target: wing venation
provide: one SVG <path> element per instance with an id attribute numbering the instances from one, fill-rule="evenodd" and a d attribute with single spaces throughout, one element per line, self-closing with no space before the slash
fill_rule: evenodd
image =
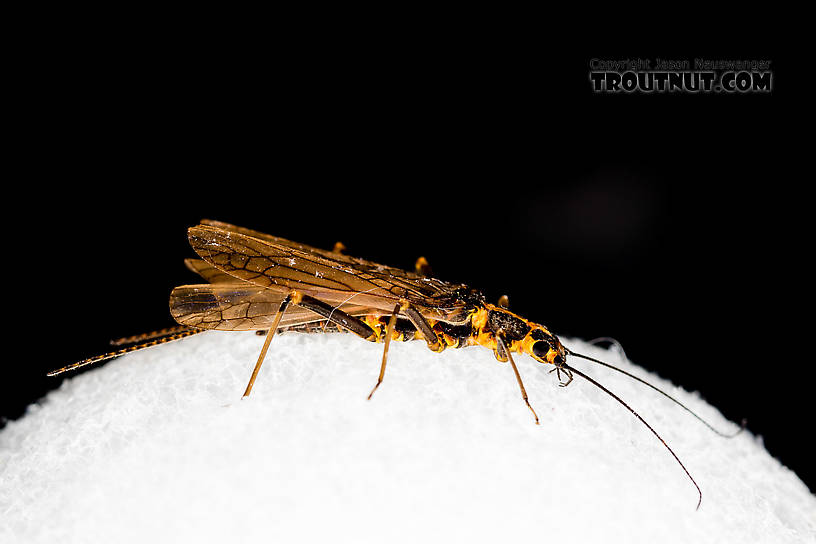
<path id="1" fill-rule="evenodd" d="M 270 327 L 285 295 L 286 294 L 250 284 L 201 284 L 176 287 L 172 292 L 170 298 L 170 313 L 178 323 L 189 327 L 220 330 L 262 330 Z M 278 327 L 291 327 L 313 322 L 326 321 L 323 317 L 307 309 L 290 305 L 285 312 Z M 351 315 L 358 316 L 377 314 L 376 310 L 356 305 L 343 305 L 343 311 Z"/>
<path id="2" fill-rule="evenodd" d="M 390 311 L 398 300 L 407 299 L 427 318 L 460 323 L 464 318 L 465 303 L 457 294 L 462 289 L 468 289 L 463 285 L 450 283 L 353 257 L 300 244 L 247 229 L 213 221 L 205 221 L 189 229 L 188 236 L 191 245 L 202 259 L 217 269 L 237 279 L 280 293 L 286 293 L 294 289 L 331 304 L 350 302 L 377 310 Z"/>

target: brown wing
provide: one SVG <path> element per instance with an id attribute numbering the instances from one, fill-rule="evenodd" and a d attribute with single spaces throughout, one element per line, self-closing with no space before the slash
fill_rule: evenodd
<path id="1" fill-rule="evenodd" d="M 350 265 L 361 271 L 372 271 L 393 278 L 404 278 L 412 281 L 429 280 L 427 276 L 397 268 L 387 266 L 333 251 L 330 251 L 266 234 L 253 230 L 218 221 L 203 219 L 200 224 L 223 230 L 240 234 L 304 252 L 318 255 L 328 260 Z M 440 284 L 451 285 L 439 280 L 431 280 Z M 455 285 L 454 289 L 463 286 Z"/>
<path id="2" fill-rule="evenodd" d="M 233 331 L 238 330 L 254 330 L 269 329 L 285 295 L 281 292 L 249 284 L 219 284 L 186 285 L 178 287 L 173 290 L 170 297 L 170 313 L 179 324 L 196 328 Z M 299 325 L 326 320 L 308 309 L 290 305 L 285 312 L 279 325 L 280 328 Z M 355 305 L 343 305 L 342 310 L 351 315 L 358 316 L 376 313 L 376 310 Z"/>
<path id="3" fill-rule="evenodd" d="M 457 293 L 466 286 L 450 283 L 356 258 L 319 249 L 263 234 L 250 235 L 255 232 L 221 223 L 209 222 L 189 229 L 188 237 L 192 247 L 206 262 L 236 278 L 272 290 L 285 293 L 295 289 L 331 304 L 347 302 L 387 312 L 392 310 L 396 301 L 406 298 L 427 318 L 459 323 L 464 319 L 466 306 Z"/>
<path id="4" fill-rule="evenodd" d="M 227 223 L 213 220 L 203 219 L 201 224 L 263 240 L 276 244 L 285 246 L 309 253 L 314 253 L 323 257 L 353 264 L 356 259 L 347 255 L 291 241 L 283 238 L 277 237 L 247 228 L 237 226 Z"/>
<path id="5" fill-rule="evenodd" d="M 205 261 L 198 259 L 185 259 L 185 264 L 188 269 L 198 274 L 209 283 L 236 283 L 236 278 L 218 269 Z"/>

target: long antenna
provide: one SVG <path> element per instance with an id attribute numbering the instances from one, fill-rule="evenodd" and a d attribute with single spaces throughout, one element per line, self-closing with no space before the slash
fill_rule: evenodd
<path id="1" fill-rule="evenodd" d="M 569 354 L 595 363 L 614 370 L 627 376 L 651 388 L 675 403 L 701 422 L 716 434 L 726 438 L 732 438 L 740 434 L 745 429 L 747 422 L 746 418 L 742 420 L 740 429 L 734 433 L 730 434 L 719 431 L 697 414 L 682 403 L 662 390 L 648 382 L 622 369 L 610 364 L 579 353 L 577 353 L 565 348 L 565 351 Z"/>
<path id="2" fill-rule="evenodd" d="M 676 460 L 693 484 L 697 490 L 699 497 L 696 510 L 700 507 L 702 499 L 702 493 L 697 483 L 675 453 L 662 438 L 642 417 L 620 398 L 598 382 L 580 371 L 569 365 L 564 363 L 562 367 L 582 377 L 606 393 L 618 402 L 628 410 L 644 424 L 660 441 Z"/>

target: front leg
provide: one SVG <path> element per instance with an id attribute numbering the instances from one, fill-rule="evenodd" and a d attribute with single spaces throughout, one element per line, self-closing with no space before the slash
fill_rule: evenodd
<path id="1" fill-rule="evenodd" d="M 508 348 L 504 338 L 504 333 L 503 329 L 499 329 L 495 334 L 497 342 L 497 349 L 496 356 L 501 362 L 509 361 L 512 367 L 524 401 L 534 416 L 536 425 L 540 424 L 537 414 L 530 404 L 527 393 L 521 378 L 520 374 Z"/>

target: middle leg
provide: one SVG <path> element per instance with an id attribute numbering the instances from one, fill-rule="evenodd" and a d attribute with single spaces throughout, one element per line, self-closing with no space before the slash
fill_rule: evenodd
<path id="1" fill-rule="evenodd" d="M 386 367 L 388 350 L 393 335 L 397 320 L 398 315 L 401 311 L 416 329 L 421 333 L 426 340 L 428 346 L 432 351 L 439 352 L 444 349 L 444 344 L 440 342 L 436 333 L 426 319 L 412 306 L 407 301 L 401 300 L 395 307 L 393 312 L 389 319 L 385 334 L 383 355 L 379 377 L 377 382 L 368 397 L 368 401 L 383 381 Z"/>
<path id="2" fill-rule="evenodd" d="M 257 362 L 243 396 L 249 396 L 272 339 L 277 331 L 281 319 L 289 304 L 294 304 L 310 310 L 335 324 L 344 328 L 367 340 L 376 341 L 376 334 L 367 324 L 359 319 L 333 307 L 326 303 L 297 291 L 291 291 L 282 302 L 267 333 L 266 338 Z"/>
<path id="3" fill-rule="evenodd" d="M 398 315 L 401 309 L 401 304 L 398 303 L 395 307 L 393 312 L 389 319 L 385 332 L 384 343 L 384 348 L 381 365 L 380 373 L 377 382 L 366 399 L 370 401 L 374 393 L 383 381 L 386 367 L 388 351 L 395 327 Z"/>

